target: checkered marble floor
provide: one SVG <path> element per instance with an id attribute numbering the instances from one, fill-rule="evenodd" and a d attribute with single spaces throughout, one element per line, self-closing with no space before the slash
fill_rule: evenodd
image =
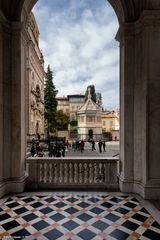
<path id="1" fill-rule="evenodd" d="M 5 240 L 18 239 L 55 240 L 53 239 L 62 240 L 68 239 L 77 240 L 98 240 L 102 239 L 113 240 L 131 240 L 140 239 L 147 240 L 151 239 L 156 240 L 160 240 L 160 226 L 135 197 L 129 196 L 116 196 L 97 194 L 88 194 L 52 193 L 54 194 L 42 195 L 22 195 L 10 197 L 3 203 L 0 206 L 0 238 Z"/>

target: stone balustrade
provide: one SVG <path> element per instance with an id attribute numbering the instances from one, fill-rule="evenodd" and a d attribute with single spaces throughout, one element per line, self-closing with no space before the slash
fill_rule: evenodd
<path id="1" fill-rule="evenodd" d="M 119 159 L 117 158 L 70 158 L 45 158 L 47 157 L 41 158 L 36 157 L 32 158 L 31 157 L 26 159 L 28 176 L 27 189 L 60 189 L 103 189 L 114 190 L 119 189 L 118 178 L 118 171 Z"/>

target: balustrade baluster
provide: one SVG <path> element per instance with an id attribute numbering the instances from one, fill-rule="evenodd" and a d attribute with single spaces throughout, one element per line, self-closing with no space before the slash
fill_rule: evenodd
<path id="1" fill-rule="evenodd" d="M 73 164 L 71 162 L 69 165 L 69 183 L 73 183 Z"/>
<path id="2" fill-rule="evenodd" d="M 88 175 L 89 175 L 88 170 L 89 172 L 88 164 L 86 163 L 84 163 L 84 183 L 88 183 L 89 182 Z"/>
<path id="3" fill-rule="evenodd" d="M 98 174 L 97 171 L 97 163 L 94 163 L 94 183 L 98 182 L 97 181 Z"/>
<path id="4" fill-rule="evenodd" d="M 66 162 L 64 165 L 64 183 L 67 183 L 68 181 L 68 164 Z"/>
<path id="5" fill-rule="evenodd" d="M 39 166 L 39 181 L 42 182 L 43 182 L 43 164 L 40 163 Z"/>
<path id="6" fill-rule="evenodd" d="M 79 163 L 79 183 L 82 183 L 83 181 L 83 180 L 82 177 L 83 179 L 82 170 L 83 170 L 82 165 L 83 164 Z"/>
<path id="7" fill-rule="evenodd" d="M 89 164 L 89 183 L 93 183 L 94 181 L 94 164 L 90 163 Z"/>
<path id="8" fill-rule="evenodd" d="M 116 183 L 117 181 L 117 174 L 116 173 L 118 172 L 115 171 L 116 167 L 115 163 L 114 163 L 110 165 L 110 180 L 112 183 Z"/>
<path id="9" fill-rule="evenodd" d="M 55 163 L 54 166 L 55 169 L 54 174 L 55 174 L 54 177 L 54 183 L 58 183 L 59 181 L 59 177 L 58 179 L 59 175 L 59 164 Z"/>
<path id="10" fill-rule="evenodd" d="M 102 180 L 104 184 L 105 182 L 105 163 L 102 163 Z"/>
<path id="11" fill-rule="evenodd" d="M 63 181 L 63 165 L 64 167 L 63 163 L 60 163 L 60 165 L 59 172 L 60 170 L 59 177 L 59 182 L 62 183 Z"/>
<path id="12" fill-rule="evenodd" d="M 110 182 L 110 163 L 105 163 L 105 181 L 106 183 Z"/>
<path id="13" fill-rule="evenodd" d="M 74 183 L 78 183 L 78 168 L 77 163 L 74 163 Z"/>
<path id="14" fill-rule="evenodd" d="M 102 182 L 100 183 L 104 182 L 104 165 L 105 164 L 101 163 L 99 165 L 99 182 Z"/>
<path id="15" fill-rule="evenodd" d="M 52 181 L 52 163 L 50 163 L 49 166 L 49 183 L 53 182 Z"/>
<path id="16" fill-rule="evenodd" d="M 47 181 L 47 176 L 48 178 L 47 173 L 47 163 L 45 161 L 44 166 L 44 183 L 48 182 Z"/>

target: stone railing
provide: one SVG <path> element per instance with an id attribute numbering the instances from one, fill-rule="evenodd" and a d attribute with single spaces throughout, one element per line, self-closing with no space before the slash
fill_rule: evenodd
<path id="1" fill-rule="evenodd" d="M 118 171 L 119 159 L 117 158 L 56 158 L 39 158 L 26 158 L 28 176 L 27 187 L 29 189 L 73 189 L 101 189 L 115 190 L 119 188 L 118 179 Z"/>

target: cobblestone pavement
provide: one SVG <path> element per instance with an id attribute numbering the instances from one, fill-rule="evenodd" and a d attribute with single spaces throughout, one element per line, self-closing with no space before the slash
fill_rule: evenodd
<path id="1" fill-rule="evenodd" d="M 86 142 L 85 145 L 84 150 L 85 151 L 81 152 L 78 150 L 74 151 L 73 149 L 69 148 L 66 152 L 66 157 L 84 157 L 113 157 L 120 153 L 119 147 L 119 143 L 118 141 L 114 142 L 114 141 L 112 142 L 106 142 L 106 149 L 105 153 L 102 149 L 102 153 L 99 153 L 98 143 L 96 143 L 96 147 L 95 145 L 96 150 L 92 151 L 92 147 L 90 143 Z"/>

